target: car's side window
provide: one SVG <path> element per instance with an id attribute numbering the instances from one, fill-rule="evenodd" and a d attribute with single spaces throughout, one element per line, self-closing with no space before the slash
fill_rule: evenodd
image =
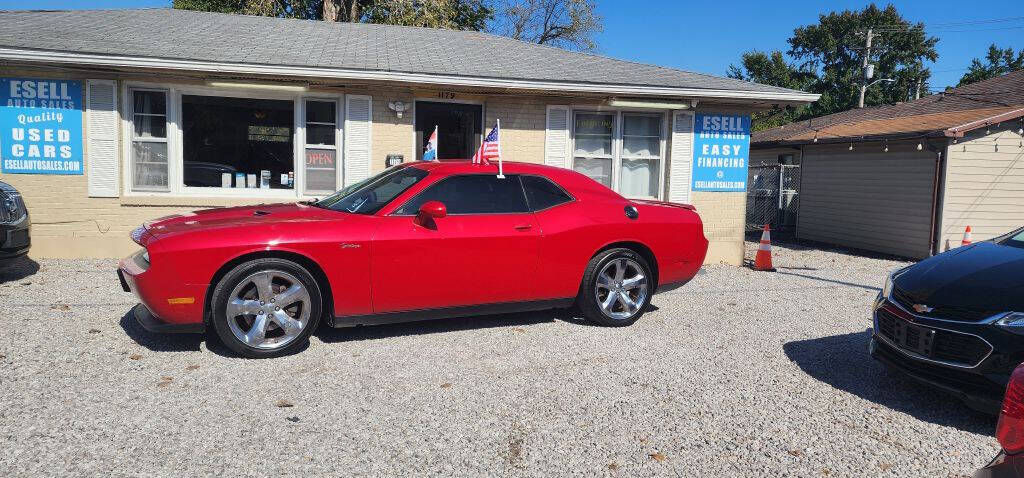
<path id="1" fill-rule="evenodd" d="M 573 198 L 559 186 L 548 179 L 543 177 L 527 175 L 521 178 L 531 210 L 536 211 L 544 210 L 561 204 L 573 201 Z"/>
<path id="2" fill-rule="evenodd" d="M 525 213 L 529 211 L 519 175 L 509 175 L 500 179 L 492 174 L 473 174 L 455 176 L 444 179 L 422 191 L 394 213 L 400 215 L 414 215 L 425 202 L 434 200 L 445 203 L 448 215 Z"/>

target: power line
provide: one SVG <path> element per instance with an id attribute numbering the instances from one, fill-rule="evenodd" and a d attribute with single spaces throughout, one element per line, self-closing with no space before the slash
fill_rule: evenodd
<path id="1" fill-rule="evenodd" d="M 951 22 L 930 24 L 914 25 L 900 25 L 882 26 L 874 28 L 875 32 L 894 33 L 908 32 L 914 30 L 943 30 L 947 33 L 978 31 L 990 31 L 1010 29 L 1024 28 L 1023 26 L 985 28 L 962 28 L 972 26 L 1024 21 L 1024 17 L 1010 17 L 1008 18 L 1003 18 L 957 22 Z M 947 30 L 952 28 L 960 30 Z"/>

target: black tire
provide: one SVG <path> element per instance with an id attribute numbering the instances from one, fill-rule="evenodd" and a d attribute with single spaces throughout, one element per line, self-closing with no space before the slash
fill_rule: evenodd
<path id="1" fill-rule="evenodd" d="M 590 322 L 600 325 L 614 327 L 629 326 L 638 320 L 644 313 L 650 303 L 653 287 L 651 267 L 643 257 L 632 250 L 624 248 L 615 248 L 601 252 L 593 257 L 587 265 L 576 300 L 576 306 L 585 318 Z M 630 314 L 625 308 L 618 314 L 629 314 L 625 317 L 613 317 L 606 314 L 599 301 L 599 292 L 596 287 L 600 272 L 611 263 L 620 259 L 627 259 L 640 268 L 643 276 L 647 279 L 645 292 L 635 311 Z M 640 299 L 639 294 L 634 299 Z"/>
<path id="2" fill-rule="evenodd" d="M 278 258 L 263 258 L 245 262 L 233 268 L 218 282 L 212 294 L 211 323 L 218 337 L 225 346 L 239 355 L 249 358 L 269 358 L 290 354 L 302 349 L 307 345 L 310 336 L 318 325 L 323 311 L 322 295 L 319 284 L 306 268 L 292 261 Z M 237 337 L 227 316 L 227 306 L 232 294 L 241 282 L 262 272 L 289 275 L 301 283 L 308 295 L 308 301 L 292 307 L 296 312 L 301 307 L 308 307 L 309 316 L 306 323 L 298 334 L 285 343 L 270 349 L 253 346 Z M 279 336 L 270 340 L 284 341 L 287 337 L 284 329 L 275 322 L 268 320 L 267 336 L 274 332 Z M 231 318 L 240 329 L 251 319 L 255 322 L 255 316 L 248 314 Z M 271 287 L 285 287 L 272 282 Z M 260 314 L 264 313 L 264 307 L 260 306 Z M 272 310 L 267 306 L 266 311 Z"/>

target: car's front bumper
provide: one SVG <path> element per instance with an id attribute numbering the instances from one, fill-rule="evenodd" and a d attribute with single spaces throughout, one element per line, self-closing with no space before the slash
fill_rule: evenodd
<path id="1" fill-rule="evenodd" d="M 127 292 L 132 292 L 140 302 L 133 310 L 134 317 L 146 330 L 164 333 L 201 333 L 206 329 L 202 314 L 206 287 L 199 285 L 181 284 L 176 278 L 163 276 L 141 259 L 141 250 L 139 252 L 121 260 L 117 272 L 121 287 Z"/>
<path id="2" fill-rule="evenodd" d="M 990 414 L 998 414 L 1010 373 L 1024 358 L 1024 342 L 1017 336 L 988 323 L 944 321 L 922 317 L 907 312 L 892 302 L 879 297 L 873 311 L 873 332 L 869 348 L 870 355 L 890 368 L 903 373 L 916 381 L 938 389 L 959 398 L 970 408 Z M 887 312 L 895 312 L 918 332 L 931 332 L 936 337 L 943 335 L 982 341 L 989 346 L 989 350 L 961 363 L 956 363 L 935 353 L 910 350 L 893 339 L 891 330 L 880 330 L 879 320 L 880 310 L 883 315 Z"/>
<path id="3" fill-rule="evenodd" d="M 12 224 L 0 224 L 0 260 L 12 259 L 27 254 L 31 246 L 31 231 L 30 221 L 27 215 L 22 220 Z"/>
<path id="4" fill-rule="evenodd" d="M 1001 404 L 1003 389 L 997 384 L 987 380 L 981 375 L 965 372 L 945 369 L 940 366 L 925 363 L 906 357 L 889 345 L 872 336 L 869 349 L 872 358 L 920 383 L 943 391 L 963 401 L 969 408 L 989 414 L 998 414 Z"/>

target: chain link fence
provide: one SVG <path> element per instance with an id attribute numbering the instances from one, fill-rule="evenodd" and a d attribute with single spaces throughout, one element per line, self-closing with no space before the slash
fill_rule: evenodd
<path id="1" fill-rule="evenodd" d="M 772 165 L 751 166 L 748 170 L 747 185 L 746 226 L 748 230 L 755 230 L 762 229 L 765 224 L 770 224 L 773 229 L 795 229 L 799 198 L 800 170 L 799 165 L 772 164 Z"/>

